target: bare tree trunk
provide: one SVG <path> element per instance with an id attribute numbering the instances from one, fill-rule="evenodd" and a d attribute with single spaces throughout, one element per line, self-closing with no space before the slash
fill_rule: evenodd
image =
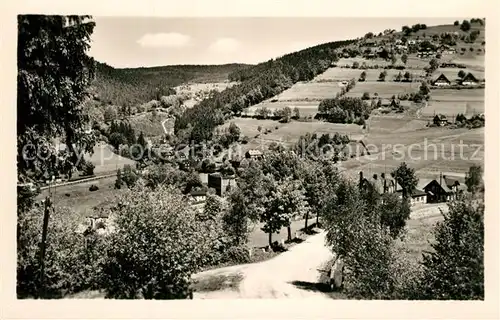
<path id="1" fill-rule="evenodd" d="M 319 227 L 319 214 L 317 211 L 316 218 L 316 227 Z"/>
<path id="2" fill-rule="evenodd" d="M 268 235 L 269 246 L 271 249 L 272 245 L 272 232 L 269 232 Z"/>
<path id="3" fill-rule="evenodd" d="M 291 231 L 291 225 L 288 225 L 287 228 L 287 234 L 288 234 L 287 236 L 287 240 L 290 241 L 292 240 Z"/>

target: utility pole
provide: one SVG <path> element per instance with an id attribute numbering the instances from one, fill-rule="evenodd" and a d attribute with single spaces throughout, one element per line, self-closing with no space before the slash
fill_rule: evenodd
<path id="1" fill-rule="evenodd" d="M 51 199 L 49 195 L 45 199 L 44 206 L 45 204 L 43 223 L 42 234 L 42 238 L 40 246 L 40 290 L 38 293 L 38 297 L 44 297 L 45 293 L 45 285 L 44 281 L 45 276 L 44 271 L 45 273 L 45 266 L 44 262 L 46 249 L 46 241 L 47 237 L 48 225 L 50 215 L 50 211 L 52 207 Z"/>

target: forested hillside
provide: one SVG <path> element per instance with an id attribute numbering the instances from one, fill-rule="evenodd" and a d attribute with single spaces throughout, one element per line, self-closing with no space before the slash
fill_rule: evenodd
<path id="1" fill-rule="evenodd" d="M 188 65 L 168 66 L 144 68 L 128 68 L 120 69 L 114 68 L 104 63 L 96 62 L 96 77 L 93 83 L 94 90 L 99 100 L 103 101 L 104 103 L 122 106 L 130 106 L 142 104 L 154 99 L 159 100 L 159 97 L 175 93 L 171 88 L 189 81 L 202 82 L 221 82 L 227 80 L 229 74 L 240 69 L 246 68 L 249 65 L 239 64 L 213 65 Z"/>
<path id="2" fill-rule="evenodd" d="M 215 93 L 209 98 L 202 101 L 191 109 L 187 109 L 182 116 L 177 119 L 175 126 L 176 133 L 182 130 L 188 130 L 187 134 L 182 136 L 189 137 L 193 140 L 199 142 L 210 139 L 215 127 L 223 123 L 225 116 L 232 113 L 239 114 L 243 109 L 269 98 L 285 90 L 298 81 L 307 81 L 312 79 L 317 75 L 325 71 L 337 57 L 335 49 L 351 43 L 355 40 L 348 40 L 323 44 L 277 58 L 229 75 L 231 81 L 243 81 L 238 85 L 234 86 L 219 93 Z"/>

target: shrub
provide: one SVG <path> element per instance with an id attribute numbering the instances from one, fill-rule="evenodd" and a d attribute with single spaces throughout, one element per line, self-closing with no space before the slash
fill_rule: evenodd
<path id="1" fill-rule="evenodd" d="M 94 175 L 94 172 L 95 166 L 92 162 L 88 161 L 86 161 L 83 167 L 83 174 L 86 175 Z"/>
<path id="2" fill-rule="evenodd" d="M 98 186 L 94 185 L 92 185 L 89 187 L 89 191 L 91 191 L 91 192 L 99 190 Z"/>
<path id="3" fill-rule="evenodd" d="M 179 193 L 175 190 L 161 186 L 153 191 L 140 184 L 132 190 L 127 190 L 118 198 L 117 205 L 111 209 L 116 215 L 116 223 L 117 232 L 111 233 L 105 261 L 103 265 L 103 287 L 108 298 L 183 299 L 190 297 L 191 275 L 199 270 L 202 266 L 212 264 L 211 257 L 218 244 L 219 235 L 213 223 L 197 220 L 195 210 L 186 204 Z"/>
<path id="4" fill-rule="evenodd" d="M 364 92 L 362 96 L 362 100 L 369 100 L 370 98 L 370 96 L 368 92 Z"/>
<path id="5" fill-rule="evenodd" d="M 245 246 L 232 246 L 234 247 L 230 247 L 223 252 L 221 260 L 222 263 L 230 262 L 238 264 L 250 263 L 251 259 L 249 252 L 249 248 Z"/>
<path id="6" fill-rule="evenodd" d="M 18 232 L 17 239 L 17 298 L 24 298 L 38 297 L 43 298 L 60 298 L 67 294 L 87 289 L 97 289 L 100 272 L 100 262 L 103 257 L 105 238 L 91 234 L 87 236 L 76 232 L 78 225 L 83 223 L 75 213 L 66 208 L 60 208 L 56 215 L 51 215 L 48 226 L 45 259 L 45 273 L 44 290 L 42 290 L 40 280 L 39 247 L 41 240 L 43 217 L 42 208 L 36 208 L 25 212 L 19 212 L 17 223 Z"/>

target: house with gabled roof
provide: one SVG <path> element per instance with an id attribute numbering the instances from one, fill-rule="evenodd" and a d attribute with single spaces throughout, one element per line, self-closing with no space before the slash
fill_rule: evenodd
<path id="1" fill-rule="evenodd" d="M 441 174 L 439 180 L 434 179 L 427 183 L 423 188 L 427 195 L 427 202 L 432 203 L 450 201 L 448 200 L 456 199 L 457 196 L 466 189 L 466 186 L 461 184 L 458 180 Z"/>
<path id="2" fill-rule="evenodd" d="M 461 83 L 463 85 L 469 86 L 472 85 L 477 85 L 479 82 L 477 78 L 471 73 L 469 72 L 467 75 L 462 78 Z"/>
<path id="3" fill-rule="evenodd" d="M 451 81 L 442 73 L 441 74 L 433 83 L 433 85 L 438 86 L 447 86 L 451 85 Z"/>

